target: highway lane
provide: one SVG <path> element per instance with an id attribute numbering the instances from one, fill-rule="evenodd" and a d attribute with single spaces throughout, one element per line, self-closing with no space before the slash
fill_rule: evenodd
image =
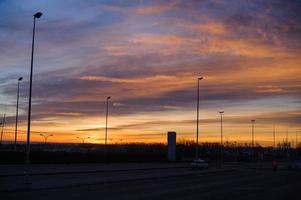
<path id="1" fill-rule="evenodd" d="M 18 164 L 19 165 L 0 165 L 0 177 L 2 176 L 19 175 L 23 175 L 25 171 L 29 170 L 31 174 L 49 174 L 64 173 L 97 172 L 113 171 L 127 170 L 144 169 L 165 168 L 176 167 L 174 168 L 181 167 L 187 167 L 189 163 L 159 163 L 153 162 L 155 163 L 106 163 L 108 164 L 100 163 L 74 164 L 31 164 L 30 166 Z"/>
<path id="2" fill-rule="evenodd" d="M 189 165 L 185 165 L 185 167 L 181 166 L 173 166 L 162 168 L 154 167 L 156 168 L 132 169 L 118 170 L 102 171 L 98 171 L 91 173 L 91 171 L 77 173 L 59 173 L 31 175 L 5 176 L 0 176 L 0 191 L 9 191 L 29 189 L 37 189 L 50 188 L 67 187 L 81 185 L 101 183 L 116 182 L 131 180 L 146 179 L 151 179 L 165 177 L 180 176 L 184 176 L 199 173 L 204 173 L 220 171 L 226 169 L 220 169 L 212 168 L 208 170 L 201 172 L 189 169 Z"/>
<path id="3" fill-rule="evenodd" d="M 185 170 L 191 172 L 189 169 L 181 169 L 181 173 L 177 169 L 173 169 L 168 173 L 176 175 L 174 176 L 153 176 L 156 172 L 159 174 L 168 172 L 164 171 L 157 171 L 151 176 L 155 177 L 151 179 L 134 179 L 140 176 L 143 172 L 128 173 L 133 178 L 124 181 L 68 187 L 49 189 L 26 191 L 17 191 L 3 194 L 6 199 L 82 199 L 86 198 L 91 199 L 194 199 L 198 198 L 209 199 L 271 199 L 281 199 L 294 198 L 299 192 L 301 180 L 301 173 L 293 171 L 279 171 L 275 172 L 268 170 L 242 169 L 215 172 L 211 173 L 203 172 L 194 172 L 184 176 L 182 175 Z"/>

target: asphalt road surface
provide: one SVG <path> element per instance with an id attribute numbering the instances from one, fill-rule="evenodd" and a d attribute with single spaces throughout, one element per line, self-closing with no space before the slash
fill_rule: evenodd
<path id="1" fill-rule="evenodd" d="M 130 170 L 111 172 L 106 172 L 42 175 L 38 175 L 29 177 L 31 184 L 27 184 L 27 188 L 18 187 L 7 190 L 3 190 L 7 184 L 16 181 L 16 185 L 24 184 L 24 177 L 20 176 L 2 176 L 1 179 L 2 184 L 1 199 L 57 199 L 70 199 L 74 200 L 79 199 L 254 199 L 300 199 L 301 177 L 301 172 L 297 171 L 280 170 L 275 172 L 267 168 L 255 168 L 226 166 L 222 169 L 215 169 L 197 171 L 180 166 L 176 167 L 151 169 Z"/>

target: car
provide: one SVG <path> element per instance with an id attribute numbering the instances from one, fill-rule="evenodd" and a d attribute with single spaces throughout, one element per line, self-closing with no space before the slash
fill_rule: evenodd
<path id="1" fill-rule="evenodd" d="M 278 163 L 277 160 L 274 159 L 272 163 L 272 167 L 273 171 L 277 171 L 278 167 Z"/>
<path id="2" fill-rule="evenodd" d="M 196 159 L 192 161 L 191 166 L 192 169 L 208 169 L 209 167 L 208 163 L 201 159 Z"/>
<path id="3" fill-rule="evenodd" d="M 296 161 L 292 164 L 292 169 L 301 170 L 301 160 L 298 160 Z"/>

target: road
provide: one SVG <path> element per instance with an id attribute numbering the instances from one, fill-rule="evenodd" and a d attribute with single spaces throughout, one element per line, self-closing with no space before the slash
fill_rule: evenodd
<path id="1" fill-rule="evenodd" d="M 226 166 L 222 169 L 213 169 L 201 171 L 194 171 L 181 166 L 177 167 L 173 166 L 169 168 L 164 168 L 132 170 L 121 170 L 114 172 L 101 172 L 85 173 L 42 175 L 31 176 L 29 179 L 32 184 L 25 190 L 21 188 L 15 188 L 9 191 L 2 190 L 1 195 L 2 199 L 70 199 L 74 200 L 79 199 L 201 199 L 293 199 L 300 195 L 301 177 L 301 173 L 296 171 L 281 170 L 274 172 L 269 169 L 261 168 L 252 168 L 236 166 L 235 168 Z M 23 183 L 18 181 L 22 180 L 21 176 L 2 176 L 2 186 L 16 180 L 17 185 Z"/>

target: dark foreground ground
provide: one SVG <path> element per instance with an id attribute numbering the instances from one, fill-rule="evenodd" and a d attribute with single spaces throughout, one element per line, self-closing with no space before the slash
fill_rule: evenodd
<path id="1" fill-rule="evenodd" d="M 301 172 L 283 169 L 274 172 L 270 168 L 270 164 L 243 164 L 235 163 L 226 165 L 221 169 L 217 167 L 213 167 L 208 170 L 194 171 L 188 168 L 186 164 L 175 164 L 171 165 L 167 164 L 152 164 L 150 168 L 146 165 L 132 164 L 125 167 L 116 165 L 94 166 L 79 166 L 85 171 L 78 171 L 74 165 L 71 173 L 59 173 L 58 166 L 53 174 L 40 170 L 36 167 L 35 175 L 25 178 L 25 176 L 20 175 L 17 169 L 13 170 L 6 174 L 3 171 L 0 175 L 1 181 L 1 187 L 0 192 L 2 200 L 11 199 L 70 199 L 74 200 L 79 199 L 253 199 L 300 199 L 301 177 Z"/>

